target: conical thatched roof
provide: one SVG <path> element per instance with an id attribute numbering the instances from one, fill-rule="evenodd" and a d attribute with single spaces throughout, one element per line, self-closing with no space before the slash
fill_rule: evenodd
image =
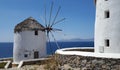
<path id="1" fill-rule="evenodd" d="M 33 31 L 31 30 L 39 30 L 44 31 L 45 27 L 44 29 L 44 26 L 43 26 L 37 21 L 31 17 L 28 18 L 24 20 L 24 21 L 20 23 L 15 26 L 14 32 L 19 32 L 29 30 Z"/>

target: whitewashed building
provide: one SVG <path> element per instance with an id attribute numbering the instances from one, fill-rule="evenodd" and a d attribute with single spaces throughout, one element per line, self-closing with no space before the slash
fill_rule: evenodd
<path id="1" fill-rule="evenodd" d="M 31 17 L 24 20 L 24 21 L 16 25 L 14 31 L 14 41 L 13 56 L 13 62 L 17 64 L 22 60 L 33 59 L 39 58 L 41 57 L 45 57 L 46 55 L 46 36 L 44 28 L 45 30 L 45 28 L 34 19 Z"/>
<path id="2" fill-rule="evenodd" d="M 120 0 L 95 0 L 96 4 L 96 14 L 95 29 L 95 52 L 98 53 L 120 53 Z"/>

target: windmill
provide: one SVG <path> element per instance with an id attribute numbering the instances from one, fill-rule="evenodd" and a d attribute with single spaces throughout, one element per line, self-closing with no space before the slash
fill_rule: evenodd
<path id="1" fill-rule="evenodd" d="M 63 18 L 59 20 L 57 20 L 57 18 L 61 8 L 61 6 L 59 6 L 57 11 L 54 17 L 53 18 L 52 20 L 52 15 L 54 2 L 52 2 L 50 7 L 50 11 L 48 21 L 46 17 L 47 16 L 46 13 L 46 4 L 44 7 L 44 19 L 43 20 L 45 24 L 44 28 L 45 27 L 44 31 L 45 30 L 48 40 L 48 42 L 50 45 L 51 48 L 50 39 L 50 33 L 52 37 L 53 38 L 58 49 L 60 49 L 59 44 L 58 46 L 57 40 L 56 40 L 54 35 L 53 32 L 58 31 L 63 31 L 61 29 L 53 28 L 53 26 L 65 20 L 65 18 Z"/>

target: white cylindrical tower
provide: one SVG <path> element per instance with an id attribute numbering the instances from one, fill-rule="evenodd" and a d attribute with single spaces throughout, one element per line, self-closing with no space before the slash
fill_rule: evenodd
<path id="1" fill-rule="evenodd" d="M 45 28 L 34 19 L 30 17 L 31 18 L 29 18 L 18 24 L 16 26 L 14 30 L 14 41 L 13 56 L 13 60 L 15 64 L 20 64 L 18 63 L 22 60 L 33 59 L 43 57 L 47 56 L 46 55 L 46 35 L 44 29 Z"/>
<path id="2" fill-rule="evenodd" d="M 96 2 L 96 14 L 95 29 L 95 52 L 98 53 L 120 53 L 120 0 L 95 0 Z"/>

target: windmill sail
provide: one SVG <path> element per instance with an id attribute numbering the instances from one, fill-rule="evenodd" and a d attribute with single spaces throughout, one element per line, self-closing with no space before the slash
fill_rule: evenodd
<path id="1" fill-rule="evenodd" d="M 51 32 L 59 31 L 63 31 L 61 29 L 53 28 L 54 25 L 61 22 L 65 20 L 65 18 L 64 18 L 60 20 L 56 21 L 61 8 L 60 5 L 53 19 L 53 21 L 51 21 L 52 19 L 52 15 L 54 2 L 51 3 L 51 4 L 49 16 L 48 23 L 47 22 L 47 17 L 46 12 L 47 14 L 46 9 L 46 5 L 43 7 L 45 8 L 44 11 L 44 17 L 45 29 L 44 29 L 46 33 L 48 40 L 48 44 L 49 42 L 50 47 L 52 47 L 50 41 L 50 34 L 52 38 L 53 38 L 58 49 L 60 49 L 60 46 L 59 46 L 55 37 L 53 33 Z"/>

